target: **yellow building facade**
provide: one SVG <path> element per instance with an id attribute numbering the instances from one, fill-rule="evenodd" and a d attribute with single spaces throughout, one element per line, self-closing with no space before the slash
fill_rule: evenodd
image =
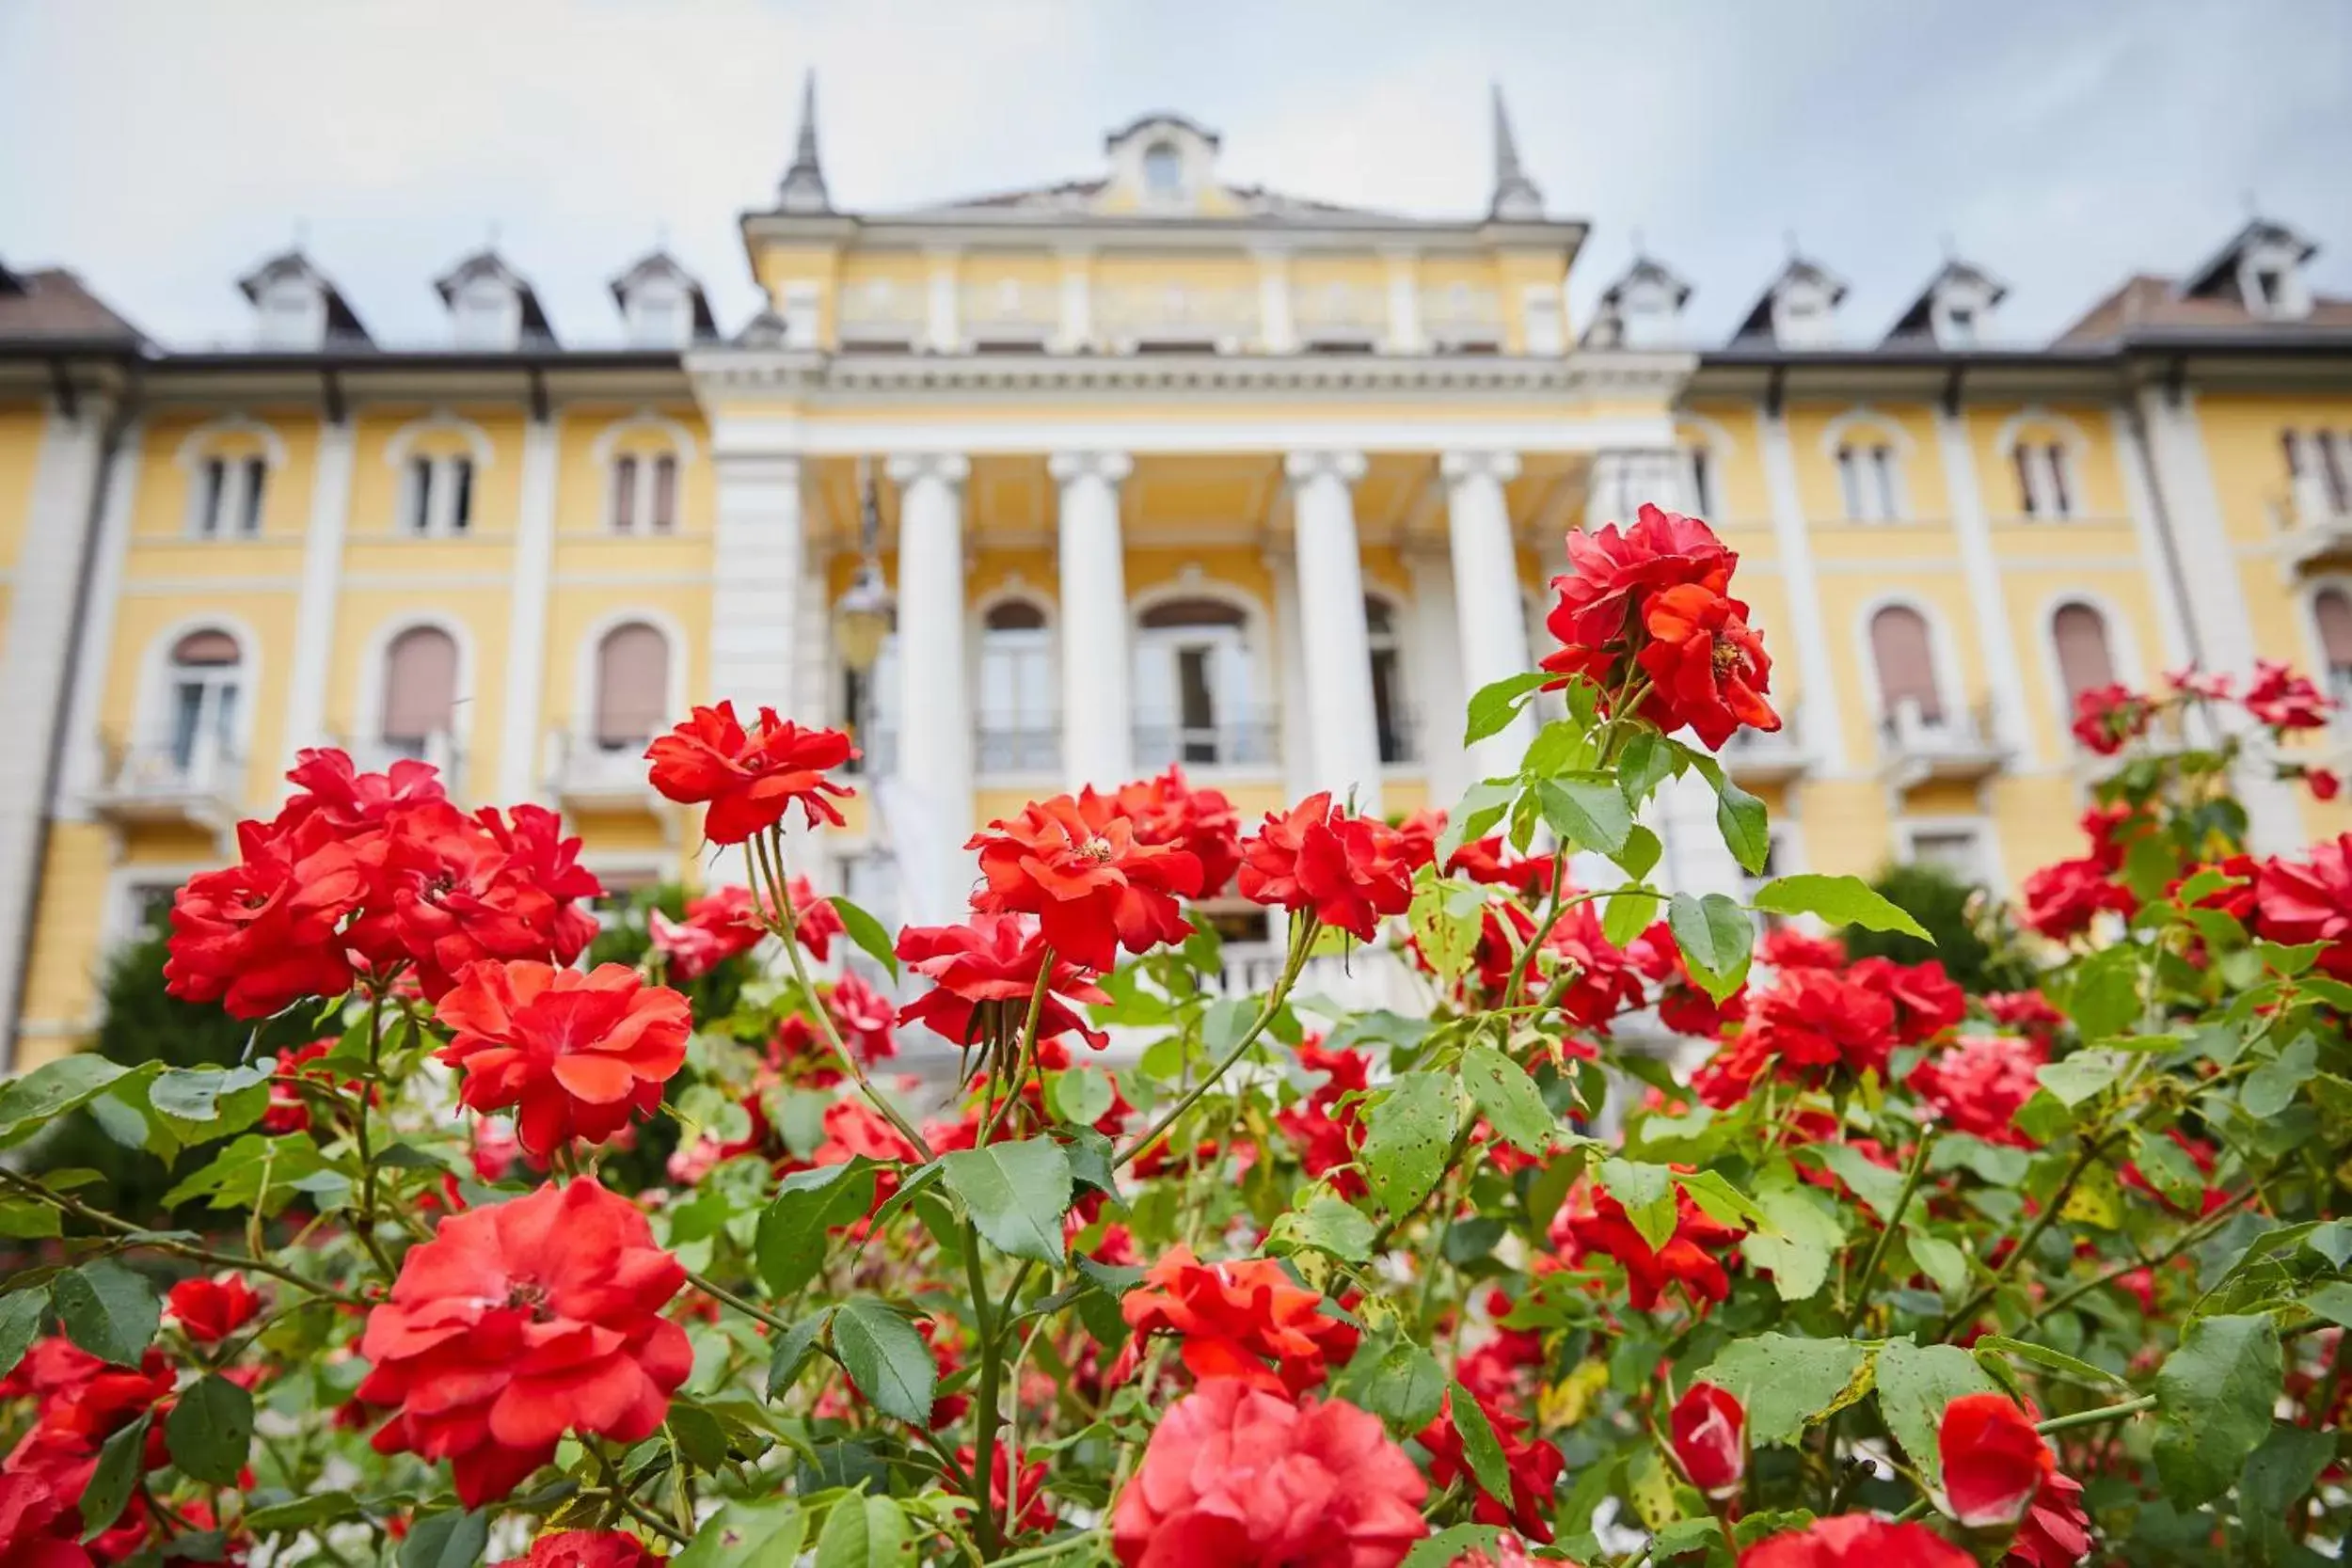
<path id="1" fill-rule="evenodd" d="M 369 765 L 427 757 L 467 803 L 538 800 L 561 810 L 610 886 L 734 876 L 644 783 L 644 744 L 693 703 L 724 697 L 859 733 L 865 778 L 848 827 L 807 843 L 804 868 L 891 918 L 950 919 L 971 880 L 965 834 L 1036 795 L 1181 764 L 1253 813 L 1324 787 L 1391 815 L 1448 804 L 1523 745 L 1534 721 L 1466 751 L 1459 718 L 1471 689 L 1530 665 L 1565 534 L 1657 502 L 1705 514 L 1742 556 L 1740 583 L 1772 650 L 1786 731 L 1736 742 L 1725 761 L 1773 809 L 1776 873 L 1933 859 L 2000 888 L 2075 845 L 2090 772 L 2067 733 L 2074 691 L 2195 662 L 2230 671 L 2273 657 L 2352 681 L 2352 306 L 2309 295 L 2309 241 L 2258 222 L 2185 279 L 2133 279 L 2052 344 L 2003 345 L 1992 277 L 1952 262 L 1883 341 L 1859 347 L 1836 317 L 1844 285 L 1817 263 L 1792 260 L 1728 344 L 1695 347 L 1681 326 L 1689 285 L 1645 259 L 1574 324 L 1565 293 L 1587 227 L 1546 214 L 1498 105 L 1487 210 L 1457 223 L 1344 209 L 1225 182 L 1216 135 L 1178 116 L 1152 115 L 1108 135 L 1097 173 L 1060 185 L 887 215 L 837 210 L 818 159 L 812 105 L 772 205 L 741 220 L 765 310 L 723 336 L 694 279 L 657 254 L 612 281 L 627 347 L 564 348 L 524 277 L 486 251 L 438 278 L 451 337 L 431 350 L 378 346 L 327 277 L 292 253 L 240 280 L 255 312 L 251 348 L 181 354 L 151 345 L 61 273 L 0 273 L 0 1004 L 17 1067 L 66 1049 L 93 1025 L 101 960 L 281 799 L 297 752 L 337 743 Z M 1671 787 L 1657 809 L 1670 879 L 1737 892 L 1708 799 Z M 2277 848 L 2352 827 L 2352 812 L 2251 784 L 2257 837 Z M 844 603 L 896 617 L 882 641 L 845 634 Z"/>

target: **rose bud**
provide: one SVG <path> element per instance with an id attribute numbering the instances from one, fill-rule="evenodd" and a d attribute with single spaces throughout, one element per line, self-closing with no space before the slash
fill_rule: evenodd
<path id="1" fill-rule="evenodd" d="M 173 1316 L 192 1341 L 207 1344 L 217 1342 L 255 1317 L 261 1309 L 261 1299 L 239 1276 L 231 1273 L 215 1278 L 190 1278 L 172 1287 L 167 1297 Z"/>
<path id="2" fill-rule="evenodd" d="M 1721 1500 L 1738 1493 L 1744 1475 L 1746 1453 L 1744 1407 L 1733 1394 L 1710 1383 L 1694 1384 L 1675 1405 L 1668 1419 L 1671 1442 L 1676 1459 L 1687 1477 L 1709 1498 Z"/>
<path id="3" fill-rule="evenodd" d="M 2024 1515 L 2055 1468 L 2055 1458 L 2028 1414 L 2004 1394 L 1983 1393 L 1963 1396 L 1949 1402 L 1941 1420 L 1938 1442 L 1949 1514 L 1963 1527 L 1971 1529 L 2015 1525 Z"/>

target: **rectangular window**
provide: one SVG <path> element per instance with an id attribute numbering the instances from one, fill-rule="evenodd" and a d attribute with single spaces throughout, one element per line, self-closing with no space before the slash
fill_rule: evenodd
<path id="1" fill-rule="evenodd" d="M 2021 513 L 2026 516 L 2040 515 L 2039 506 L 2040 495 L 2033 469 L 2034 460 L 2032 449 L 2021 442 L 2012 449 L 2011 456 L 2017 481 Z"/>
<path id="2" fill-rule="evenodd" d="M 1203 644 L 1177 649 L 1177 682 L 1182 760 L 1190 763 L 1213 763 L 1218 760 L 1216 710 L 1211 665 L 1215 650 Z"/>
<path id="3" fill-rule="evenodd" d="M 652 488 L 650 525 L 655 532 L 670 532 L 675 529 L 677 482 L 677 465 L 675 456 L 661 455 L 655 459 L 652 467 Z"/>
<path id="4" fill-rule="evenodd" d="M 1893 451 L 1888 446 L 1881 445 L 1870 449 L 1871 471 L 1875 483 L 1875 516 L 1889 520 L 1899 515 Z"/>
<path id="5" fill-rule="evenodd" d="M 247 537 L 257 536 L 261 531 L 267 467 L 266 462 L 261 457 L 248 457 L 242 465 L 244 484 L 240 499 L 239 532 Z"/>
<path id="6" fill-rule="evenodd" d="M 614 527 L 617 531 L 627 533 L 634 531 L 637 517 L 638 461 L 634 456 L 622 456 L 614 465 Z"/>
<path id="7" fill-rule="evenodd" d="M 1690 469 L 1692 500 L 1702 516 L 1716 518 L 1721 508 L 1715 493 L 1715 477 L 1709 450 L 1703 447 L 1686 448 Z"/>
<path id="8" fill-rule="evenodd" d="M 1911 863 L 1938 868 L 1963 881 L 1979 882 L 1984 877 L 1979 834 L 1973 829 L 1956 828 L 1915 832 L 1911 838 Z"/>
<path id="9" fill-rule="evenodd" d="M 474 468 L 471 459 L 463 457 L 451 460 L 451 467 L 453 491 L 450 514 L 450 531 L 462 533 L 469 530 L 473 494 Z"/>
<path id="10" fill-rule="evenodd" d="M 2047 467 L 2048 486 L 2053 516 L 2065 517 L 2073 515 L 2073 501 L 2068 483 L 2067 454 L 2062 445 L 2054 442 L 2044 447 L 2044 456 Z"/>
<path id="11" fill-rule="evenodd" d="M 2352 433 L 2339 432 L 2332 435 L 2322 434 L 2313 437 L 2314 444 L 2320 449 L 2329 504 L 2333 515 L 2340 516 L 2352 513 Z"/>
<path id="12" fill-rule="evenodd" d="M 198 534 L 204 537 L 215 537 L 219 531 L 228 475 L 227 463 L 219 457 L 204 461 L 199 482 L 199 486 L 196 519 Z"/>
<path id="13" fill-rule="evenodd" d="M 430 457 L 414 457 L 409 462 L 408 509 L 405 523 L 411 532 L 421 535 L 427 532 L 431 526 L 435 463 Z"/>
<path id="14" fill-rule="evenodd" d="M 1863 520 L 1866 512 L 1856 451 L 1850 447 L 1842 446 L 1837 449 L 1836 463 L 1842 501 L 1848 521 Z"/>

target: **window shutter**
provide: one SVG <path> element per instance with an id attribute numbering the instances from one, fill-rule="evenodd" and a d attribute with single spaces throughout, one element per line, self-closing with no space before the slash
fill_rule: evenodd
<path id="1" fill-rule="evenodd" d="M 2083 604 L 2068 604 L 2058 609 L 2053 616 L 2052 633 L 2062 680 L 2070 703 L 2086 691 L 2115 683 L 2116 676 L 2104 618 L 2096 610 Z"/>
<path id="2" fill-rule="evenodd" d="M 666 638 L 653 626 L 634 622 L 611 630 L 598 644 L 595 736 L 598 745 L 612 750 L 641 743 L 660 728 L 667 716 L 670 653 Z"/>
<path id="3" fill-rule="evenodd" d="M 1870 622 L 1870 640 L 1884 711 L 1890 715 L 1905 700 L 1915 701 L 1923 719 L 1934 721 L 1944 717 L 1929 631 L 1924 618 L 1916 611 L 1902 606 L 1893 606 L 1879 610 Z"/>
<path id="4" fill-rule="evenodd" d="M 388 649 L 382 730 L 384 740 L 419 741 L 452 731 L 456 695 L 457 650 L 453 638 L 437 627 L 421 626 L 402 632 Z"/>
<path id="5" fill-rule="evenodd" d="M 241 649 L 236 640 L 227 632 L 206 629 L 188 633 L 177 641 L 172 649 L 171 663 L 181 668 L 234 666 L 241 662 Z"/>
<path id="6" fill-rule="evenodd" d="M 2316 594 L 2312 602 L 2313 613 L 2326 659 L 2330 669 L 2352 669 L 2352 598 L 2337 588 L 2327 588 Z"/>

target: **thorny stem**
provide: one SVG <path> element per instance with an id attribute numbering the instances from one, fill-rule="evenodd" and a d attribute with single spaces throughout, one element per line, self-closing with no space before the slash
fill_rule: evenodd
<path id="1" fill-rule="evenodd" d="M 365 1298 L 308 1277 L 260 1257 L 221 1251 L 170 1239 L 91 1208 L 68 1196 L 54 1192 L 33 1179 L 0 1165 L 0 1180 L 29 1196 L 56 1208 L 61 1213 L 129 1238 L 119 1244 L 125 1248 L 147 1247 L 214 1267 L 256 1273 L 280 1280 L 321 1298 L 355 1307 L 367 1306 Z"/>
<path id="2" fill-rule="evenodd" d="M 1250 1026 L 1205 1077 L 1112 1161 L 1114 1171 L 1131 1162 L 1142 1151 L 1152 1147 L 1242 1058 L 1274 1020 L 1303 967 L 1320 924 L 1311 914 L 1300 914 L 1283 971 Z"/>
<path id="3" fill-rule="evenodd" d="M 599 1447 L 592 1445 L 590 1449 L 606 1482 L 605 1487 L 594 1495 L 609 1497 L 634 1520 L 677 1544 L 690 1544 L 691 1536 L 638 1501 L 625 1485 L 611 1457 Z"/>
<path id="4" fill-rule="evenodd" d="M 779 1332 L 788 1331 L 793 1325 L 788 1321 L 744 1298 L 718 1285 L 702 1275 L 690 1271 L 686 1275 L 687 1283 L 721 1303 L 751 1317 Z"/>
<path id="5" fill-rule="evenodd" d="M 756 834 L 746 840 L 746 858 L 753 879 L 756 904 L 767 904 L 771 928 L 784 944 L 796 979 L 823 1037 L 844 1069 L 866 1098 L 915 1151 L 919 1161 L 928 1164 L 935 1154 L 918 1131 L 876 1087 L 844 1040 L 831 1016 L 817 996 L 797 935 L 798 915 L 791 901 L 780 832 L 771 835 Z M 755 897 L 764 879 L 770 894 L 768 901 Z"/>
<path id="6" fill-rule="evenodd" d="M 1033 989 L 1012 1072 L 1005 1087 L 1004 1100 L 983 1127 L 976 1142 L 981 1147 L 991 1143 L 1025 1085 L 1034 1063 L 1041 1018 L 1056 958 L 1051 945 L 1041 948 L 1040 972 Z"/>
<path id="7" fill-rule="evenodd" d="M 989 1489 L 993 1478 L 997 1426 L 1000 1418 L 999 1384 L 1003 1365 L 980 1256 L 980 1240 L 975 1224 L 966 1218 L 962 1236 L 965 1267 L 981 1358 L 974 1395 L 977 1433 L 969 1494 L 975 1505 L 975 1520 L 983 1559 L 992 1559 L 1003 1544 L 998 1523 L 990 1505 Z"/>
<path id="8" fill-rule="evenodd" d="M 2126 1418 L 2155 1407 L 2159 1402 L 2157 1396 L 2151 1394 L 2114 1404 L 2050 1418 L 2036 1424 L 2035 1431 L 2045 1436 L 2061 1432 Z"/>
<path id="9" fill-rule="evenodd" d="M 1994 1295 L 2001 1282 L 2015 1266 L 2031 1252 L 2042 1234 L 2055 1223 L 2076 1184 L 2104 1152 L 2111 1135 L 2101 1133 L 2087 1138 L 2080 1152 L 2039 1214 L 2005 1258 L 1992 1269 L 1992 1278 L 1944 1319 L 1934 1338 L 1938 1342 L 1949 1338 L 1952 1332 L 1971 1323 Z"/>
<path id="10" fill-rule="evenodd" d="M 2084 1296 L 2141 1268 L 2158 1268 L 2202 1241 L 2226 1224 L 2245 1203 L 2257 1196 L 2257 1189 L 2248 1188 L 2184 1231 L 2176 1240 L 2152 1257 L 2127 1260 L 2071 1288 L 2042 1303 L 2028 1332 L 2051 1321 L 2051 1315 Z"/>
<path id="11" fill-rule="evenodd" d="M 359 1240 L 388 1281 L 397 1274 L 375 1233 L 378 1223 L 377 1197 L 377 1171 L 372 1156 L 369 1124 L 370 1102 L 379 1079 L 383 993 L 380 988 L 370 996 L 369 1014 L 367 1080 L 354 1108 L 356 1149 L 361 1164 L 361 1222 L 358 1229 Z"/>
<path id="12" fill-rule="evenodd" d="M 1867 1311 L 1869 1291 L 1887 1252 L 1896 1229 L 1915 1196 L 1926 1170 L 1929 1155 L 1938 1130 L 1931 1125 L 1923 1130 L 1893 1209 L 1886 1216 L 1855 1284 L 1853 1297 L 1846 1315 L 1845 1332 L 1850 1335 Z"/>

